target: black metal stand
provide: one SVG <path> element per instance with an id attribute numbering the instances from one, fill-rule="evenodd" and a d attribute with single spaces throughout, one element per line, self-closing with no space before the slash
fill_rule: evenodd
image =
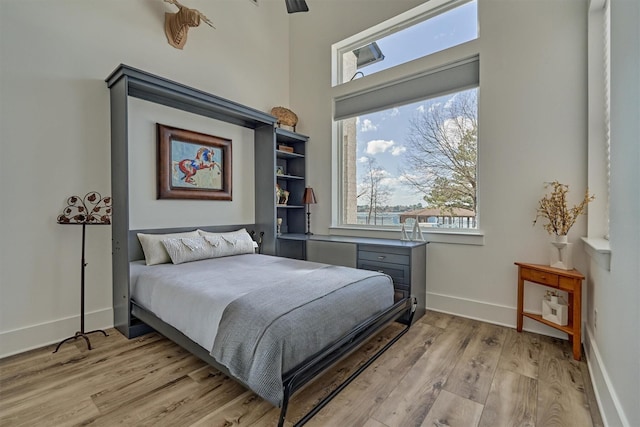
<path id="1" fill-rule="evenodd" d="M 307 232 L 304 234 L 309 235 L 313 235 L 313 234 L 310 230 L 310 211 L 308 203 L 306 207 L 307 211 L 306 213 L 307 215 Z"/>
<path id="2" fill-rule="evenodd" d="M 69 337 L 60 342 L 53 353 L 56 353 L 65 342 L 82 338 L 86 341 L 88 350 L 91 350 L 91 344 L 88 335 L 94 333 L 100 332 L 105 336 L 109 336 L 104 330 L 96 330 L 85 332 L 84 325 L 84 301 L 85 279 L 85 268 L 87 264 L 85 261 L 85 245 L 86 223 L 82 223 L 82 244 L 81 267 L 81 326 L 80 331 L 77 331 L 74 336 Z"/>

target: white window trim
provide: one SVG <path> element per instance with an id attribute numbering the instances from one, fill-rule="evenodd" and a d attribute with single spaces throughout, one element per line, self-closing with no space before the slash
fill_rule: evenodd
<path id="1" fill-rule="evenodd" d="M 397 82 L 410 79 L 463 60 L 479 57 L 479 38 L 461 44 L 378 72 L 358 79 L 335 85 L 340 80 L 339 57 L 345 51 L 356 47 L 366 40 L 374 40 L 389 29 L 391 25 L 410 25 L 427 14 L 435 14 L 468 2 L 469 0 L 433 0 L 332 46 L 332 80 L 335 86 L 331 87 L 332 109 L 332 119 L 334 116 L 335 100 L 357 93 L 367 92 Z M 381 227 L 361 226 L 342 223 L 342 157 L 340 123 L 332 120 L 332 175 L 331 184 L 333 189 L 331 218 L 332 224 L 329 229 L 329 234 L 333 235 L 388 238 L 389 239 L 400 238 L 400 227 Z M 445 229 L 431 230 L 422 228 L 426 242 L 473 245 L 484 245 L 484 233 L 482 229 Z M 415 16 L 417 10 L 423 15 Z"/>
<path id="2" fill-rule="evenodd" d="M 610 142 L 608 128 L 609 124 L 607 119 L 608 115 L 609 101 L 606 93 L 609 84 L 608 65 L 608 51 L 606 47 L 609 39 L 610 26 L 605 22 L 609 19 L 608 8 L 608 0 L 591 0 L 589 5 L 588 28 L 588 112 L 589 116 L 588 141 L 588 184 L 590 192 L 596 195 L 596 199 L 590 204 L 588 214 L 588 237 L 582 238 L 586 252 L 596 263 L 606 270 L 610 270 L 611 247 L 608 239 L 609 225 L 609 208 Z"/>
<path id="3" fill-rule="evenodd" d="M 609 240 L 602 238 L 595 238 L 583 237 L 582 240 L 585 245 L 584 248 L 588 255 L 601 267 L 606 270 L 610 272 L 610 268 L 611 250 Z"/>
<path id="4" fill-rule="evenodd" d="M 484 245 L 484 231 L 477 229 L 445 229 L 431 230 L 427 228 L 422 228 L 422 233 L 426 242 L 433 243 L 457 244 L 481 246 Z M 329 228 L 329 235 L 381 238 L 386 239 L 400 239 L 401 236 L 399 227 L 389 227 L 385 228 L 381 227 L 360 226 L 352 225 L 346 226 L 333 226 Z"/>

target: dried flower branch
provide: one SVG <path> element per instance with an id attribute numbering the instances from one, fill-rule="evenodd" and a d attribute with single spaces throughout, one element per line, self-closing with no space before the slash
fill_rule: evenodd
<path id="1" fill-rule="evenodd" d="M 543 197 L 539 202 L 536 217 L 533 222 L 534 226 L 540 218 L 548 219 L 548 223 L 543 225 L 549 234 L 562 235 L 567 235 L 570 229 L 574 224 L 578 216 L 586 212 L 586 208 L 588 203 L 595 199 L 595 195 L 589 195 L 588 188 L 583 199 L 580 203 L 569 209 L 567 205 L 566 195 L 569 189 L 568 185 L 562 184 L 557 181 L 549 183 L 545 183 L 545 188 L 553 187 L 551 194 Z"/>

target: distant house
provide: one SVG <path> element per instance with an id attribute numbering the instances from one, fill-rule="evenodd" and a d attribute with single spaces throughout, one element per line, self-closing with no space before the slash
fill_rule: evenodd
<path id="1" fill-rule="evenodd" d="M 405 223 L 407 219 L 417 219 L 419 223 L 437 227 L 473 228 L 476 226 L 475 220 L 476 214 L 474 211 L 460 208 L 453 208 L 447 211 L 437 208 L 425 208 L 403 213 L 400 216 L 400 223 Z"/>

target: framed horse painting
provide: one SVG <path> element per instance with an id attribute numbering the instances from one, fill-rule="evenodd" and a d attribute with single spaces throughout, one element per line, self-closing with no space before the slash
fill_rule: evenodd
<path id="1" fill-rule="evenodd" d="M 157 199 L 194 199 L 217 200 L 232 200 L 231 165 L 231 140 L 227 139 L 164 125 L 157 123 L 158 146 L 157 167 L 158 172 L 157 187 Z"/>

